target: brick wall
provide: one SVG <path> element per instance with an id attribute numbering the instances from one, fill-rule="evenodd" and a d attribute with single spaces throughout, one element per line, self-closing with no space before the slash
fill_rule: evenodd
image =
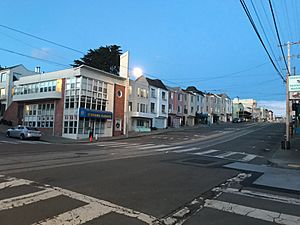
<path id="1" fill-rule="evenodd" d="M 65 91 L 65 79 L 62 79 L 62 98 L 58 100 L 55 100 L 55 114 L 54 131 L 54 135 L 57 136 L 62 136 L 63 122 L 64 105 Z"/>
<path id="2" fill-rule="evenodd" d="M 23 115 L 24 103 L 12 102 L 12 104 L 8 107 L 6 111 L 4 112 L 3 117 L 5 120 L 10 121 L 12 122 L 14 126 L 20 124 L 22 124 Z"/>
<path id="3" fill-rule="evenodd" d="M 114 119 L 113 136 L 119 136 L 123 134 L 124 124 L 124 116 L 125 92 L 125 87 L 117 84 L 115 84 L 114 93 L 114 111 L 113 116 L 114 114 Z M 119 131 L 116 127 L 116 122 L 119 118 L 122 122 L 121 123 L 121 128 Z M 122 93 L 121 97 L 117 94 Z"/>

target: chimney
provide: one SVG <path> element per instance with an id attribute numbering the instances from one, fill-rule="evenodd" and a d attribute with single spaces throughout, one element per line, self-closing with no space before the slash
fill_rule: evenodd
<path id="1" fill-rule="evenodd" d="M 37 73 L 41 73 L 40 70 L 40 66 L 36 66 L 35 69 L 36 74 Z"/>

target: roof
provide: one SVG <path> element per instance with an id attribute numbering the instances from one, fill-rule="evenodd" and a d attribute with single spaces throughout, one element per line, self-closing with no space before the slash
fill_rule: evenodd
<path id="1" fill-rule="evenodd" d="M 166 86 L 169 91 L 172 91 L 177 92 L 175 91 L 179 92 L 183 90 L 179 87 L 174 87 Z"/>
<path id="2" fill-rule="evenodd" d="M 19 66 L 22 66 L 22 64 L 19 64 L 14 66 L 8 67 L 3 67 L 5 68 L 1 67 L 0 66 L 0 71 L 3 70 L 7 70 L 15 68 Z"/>
<path id="3" fill-rule="evenodd" d="M 200 95 L 204 96 L 204 93 L 196 88 L 195 86 L 190 86 L 186 88 L 186 91 L 189 91 Z"/>
<path id="4" fill-rule="evenodd" d="M 163 89 L 167 91 L 168 91 L 168 90 L 161 80 L 157 79 L 154 79 L 146 78 L 150 86 L 152 86 Z"/>

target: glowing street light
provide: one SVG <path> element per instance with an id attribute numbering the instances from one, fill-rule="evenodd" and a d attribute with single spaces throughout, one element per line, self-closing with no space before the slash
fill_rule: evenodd
<path id="1" fill-rule="evenodd" d="M 137 67 L 133 69 L 133 75 L 136 79 L 143 75 L 143 73 L 142 69 L 141 69 Z"/>

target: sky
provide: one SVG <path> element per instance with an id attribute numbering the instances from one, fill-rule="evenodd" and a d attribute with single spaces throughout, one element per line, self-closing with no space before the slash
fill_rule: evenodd
<path id="1" fill-rule="evenodd" d="M 277 114 L 284 114 L 285 84 L 273 67 L 238 0 L 188 0 L 153 0 L 149 1 L 143 0 L 91 0 L 87 1 L 71 0 L 54 0 L 50 1 L 26 0 L 0 0 L 1 11 L 0 30 L 0 66 L 9 66 L 22 64 L 27 68 L 33 70 L 36 66 L 40 66 L 42 71 L 48 72 L 67 68 L 73 61 L 83 56 L 82 52 L 102 46 L 115 44 L 121 46 L 122 52 L 129 51 L 130 55 L 130 68 L 140 67 L 146 77 L 161 79 L 167 86 L 178 86 L 185 88 L 192 85 L 203 91 L 217 93 L 225 93 L 232 98 L 255 98 L 261 106 L 276 110 Z M 285 76 L 286 72 L 285 67 L 274 28 L 269 6 L 265 0 L 245 0 L 261 34 L 266 33 L 263 39 L 272 55 L 280 72 Z M 272 0 L 278 23 L 281 42 L 294 41 L 300 36 L 298 8 L 300 4 L 297 0 Z M 69 50 L 19 33 L 8 29 L 2 26 L 7 26 L 69 47 L 80 52 Z M 7 51 L 11 51 L 52 62 L 41 61 L 18 55 Z M 293 45 L 292 54 L 297 55 L 299 51 L 299 46 Z M 296 56 L 292 61 L 292 66 L 298 66 L 299 60 Z M 292 11 L 286 17 L 287 10 Z M 255 17 L 255 9 L 259 17 Z"/>

